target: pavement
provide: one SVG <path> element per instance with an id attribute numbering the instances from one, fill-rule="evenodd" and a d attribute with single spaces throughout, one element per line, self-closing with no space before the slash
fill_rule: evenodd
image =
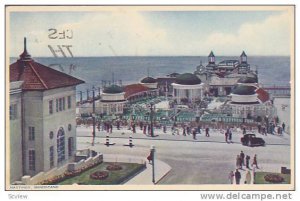
<path id="1" fill-rule="evenodd" d="M 257 134 L 258 137 L 262 137 L 266 142 L 266 147 L 249 147 L 241 145 L 240 140 L 242 133 L 239 129 L 233 131 L 233 143 L 226 143 L 224 137 L 220 130 L 211 129 L 210 137 L 205 137 L 203 130 L 201 134 L 197 134 L 197 140 L 193 140 L 192 135 L 183 136 L 180 131 L 180 135 L 172 135 L 169 128 L 166 134 L 159 129 L 155 130 L 156 137 L 144 135 L 137 127 L 137 133 L 134 134 L 126 128 L 119 130 L 114 129 L 112 134 L 109 134 L 109 141 L 116 144 L 108 147 L 104 145 L 107 133 L 103 131 L 96 131 L 95 145 L 91 147 L 91 137 L 92 127 L 77 127 L 77 149 L 90 148 L 105 155 L 109 154 L 116 155 L 125 155 L 132 160 L 135 157 L 145 160 L 149 154 L 151 145 L 155 145 L 157 151 L 156 156 L 155 170 L 157 178 L 156 179 L 157 184 L 229 184 L 228 175 L 231 170 L 235 170 L 235 157 L 242 150 L 252 158 L 254 154 L 258 154 L 258 163 L 260 167 L 257 171 L 271 171 L 280 172 L 280 167 L 283 166 L 289 167 L 290 161 L 290 136 L 286 134 L 281 136 L 275 135 L 262 136 L 261 134 Z M 131 180 L 125 184 L 152 184 L 152 165 L 147 163 L 147 168 Z M 244 183 L 246 171 L 241 170 L 242 178 L 240 183 Z M 133 147 L 128 147 L 129 139 L 130 134 L 132 137 Z"/>
<path id="2" fill-rule="evenodd" d="M 132 155 L 112 154 L 104 154 L 103 157 L 104 162 L 122 162 L 133 163 L 146 164 L 146 169 L 139 173 L 135 176 L 126 182 L 125 181 L 125 185 L 153 185 L 157 183 L 166 175 L 167 175 L 171 168 L 169 165 L 162 161 L 157 159 L 155 159 L 154 169 L 155 171 L 154 177 L 155 179 L 153 184 L 152 179 L 153 177 L 152 172 L 152 162 L 151 164 L 147 161 L 145 157 L 134 156 Z"/>
<path id="3" fill-rule="evenodd" d="M 266 172 L 281 173 L 281 167 L 276 164 L 273 164 L 263 163 L 258 165 L 259 169 L 255 168 L 253 172 L 253 168 L 247 169 L 247 168 L 243 166 L 243 169 L 239 169 L 239 171 L 241 174 L 240 186 L 241 185 L 248 185 L 246 182 L 245 184 L 246 179 L 246 175 L 249 170 L 250 172 L 251 178 L 251 182 L 250 184 L 254 184 L 254 172 Z M 236 185 L 236 182 L 234 177 L 234 180 L 233 185 Z M 290 166 L 285 166 L 288 168 L 290 168 Z M 233 171 L 235 172 L 235 168 Z"/>

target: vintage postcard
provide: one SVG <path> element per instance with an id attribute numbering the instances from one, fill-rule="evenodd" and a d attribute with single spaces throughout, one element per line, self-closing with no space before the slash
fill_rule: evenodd
<path id="1" fill-rule="evenodd" d="M 7 5 L 5 9 L 6 15 L 6 149 L 6 190 L 295 190 L 294 107 L 294 14 L 294 6 L 121 6 L 35 6 Z"/>

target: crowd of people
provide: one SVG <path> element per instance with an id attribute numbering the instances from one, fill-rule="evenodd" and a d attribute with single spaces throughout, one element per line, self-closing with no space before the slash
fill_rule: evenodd
<path id="1" fill-rule="evenodd" d="M 242 151 L 237 155 L 236 160 L 236 168 L 235 172 L 233 171 L 230 172 L 228 177 L 230 184 L 233 184 L 235 179 L 236 184 L 240 184 L 241 178 L 241 173 L 239 170 L 247 171 L 245 179 L 244 184 L 251 184 L 252 178 L 253 175 L 253 180 L 254 178 L 256 169 L 259 169 L 258 164 L 257 158 L 257 154 L 254 155 L 251 162 L 251 166 L 250 168 L 250 163 L 251 157 L 248 155 L 247 155 Z M 252 170 L 252 177 L 251 175 L 251 169 Z M 244 166 L 247 169 L 243 169 Z"/>

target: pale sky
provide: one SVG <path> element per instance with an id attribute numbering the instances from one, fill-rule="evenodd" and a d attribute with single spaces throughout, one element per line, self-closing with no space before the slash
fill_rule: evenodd
<path id="1" fill-rule="evenodd" d="M 98 12 L 11 12 L 10 17 L 10 56 L 17 56 L 23 52 L 23 38 L 27 37 L 27 48 L 30 54 L 35 57 L 42 56 L 53 56 L 48 46 L 49 44 L 56 50 L 58 45 L 73 45 L 70 49 L 74 56 L 178 56 L 207 56 L 212 49 L 216 55 L 228 55 L 233 56 L 240 55 L 243 50 L 249 55 L 281 55 L 286 56 L 290 55 L 291 31 L 291 15 L 284 11 L 145 11 L 141 12 L 133 11 L 124 12 L 110 11 L 100 11 Z M 50 39 L 49 34 L 53 33 L 52 27 L 60 32 L 68 30 L 67 35 L 73 39 Z"/>

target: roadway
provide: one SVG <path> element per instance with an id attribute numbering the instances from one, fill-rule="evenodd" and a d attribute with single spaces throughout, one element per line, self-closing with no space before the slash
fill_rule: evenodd
<path id="1" fill-rule="evenodd" d="M 149 155 L 151 145 L 156 146 L 156 155 L 158 159 L 170 165 L 172 169 L 158 184 L 228 184 L 228 173 L 235 168 L 235 161 L 236 155 L 243 151 L 252 158 L 256 153 L 258 157 L 258 162 L 261 171 L 268 171 L 268 167 L 274 167 L 280 171 L 281 166 L 290 167 L 290 138 L 288 135 L 278 136 L 274 135 L 262 136 L 258 134 L 259 137 L 263 137 L 266 142 L 266 147 L 245 147 L 240 144 L 240 138 L 242 135 L 240 131 L 233 132 L 233 143 L 225 143 L 224 136 L 219 130 L 211 131 L 211 137 L 206 137 L 203 133 L 197 135 L 197 140 L 193 140 L 191 135 L 184 136 L 180 135 L 171 135 L 170 131 L 166 134 L 162 133 L 160 129 L 154 132 L 160 136 L 153 137 L 146 136 L 138 129 L 136 134 L 132 134 L 129 130 L 114 130 L 110 137 L 110 143 L 116 144 L 108 147 L 104 145 L 107 133 L 103 131 L 97 131 L 94 146 L 91 146 L 91 135 L 92 127 L 77 127 L 77 149 L 91 148 L 104 154 L 118 154 L 145 157 Z M 132 135 L 134 147 L 123 146 L 128 143 L 130 135 Z"/>

